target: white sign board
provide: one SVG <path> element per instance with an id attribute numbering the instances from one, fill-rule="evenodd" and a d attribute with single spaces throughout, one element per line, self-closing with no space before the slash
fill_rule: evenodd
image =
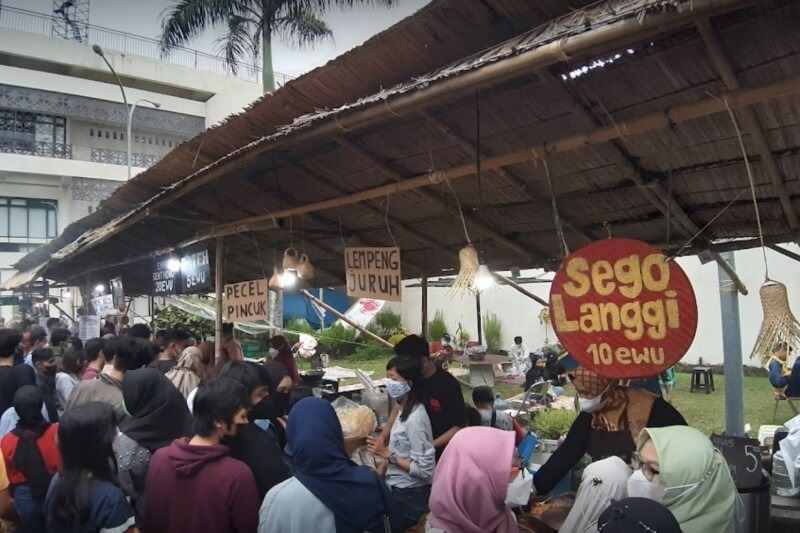
<path id="1" fill-rule="evenodd" d="M 78 318 L 78 326 L 79 324 L 78 334 L 79 338 L 84 342 L 90 339 L 99 337 L 101 325 L 100 317 L 96 315 L 85 315 Z"/>
<path id="2" fill-rule="evenodd" d="M 268 304 L 268 283 L 266 279 L 261 279 L 225 285 L 224 290 L 225 301 L 224 305 L 228 321 L 235 322 L 250 322 L 269 319 Z"/>
<path id="3" fill-rule="evenodd" d="M 347 291 L 347 295 L 351 297 L 380 299 L 387 301 L 401 301 L 401 271 L 400 250 L 396 247 L 357 247 L 359 248 L 345 248 L 345 268 Z"/>
<path id="4" fill-rule="evenodd" d="M 366 328 L 385 305 L 385 301 L 367 298 L 360 298 L 344 315 L 361 327 Z M 348 328 L 352 326 L 341 320 L 337 322 Z"/>
<path id="5" fill-rule="evenodd" d="M 96 297 L 92 299 L 92 303 L 95 309 L 96 315 L 102 318 L 104 318 L 110 315 L 116 315 L 117 313 L 116 309 L 113 304 L 113 296 L 109 294 Z"/>

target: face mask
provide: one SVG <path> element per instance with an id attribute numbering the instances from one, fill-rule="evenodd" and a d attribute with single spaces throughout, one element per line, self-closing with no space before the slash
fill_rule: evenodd
<path id="1" fill-rule="evenodd" d="M 506 506 L 513 507 L 525 506 L 529 504 L 532 491 L 533 476 L 523 468 L 509 485 L 505 502 Z"/>
<path id="2" fill-rule="evenodd" d="M 249 411 L 249 418 L 252 420 L 266 420 L 278 418 L 286 414 L 286 408 L 288 404 L 288 393 L 274 393 L 273 396 L 268 396 L 264 398 Z"/>
<path id="3" fill-rule="evenodd" d="M 587 413 L 592 413 L 597 411 L 600 409 L 602 402 L 602 396 L 598 396 L 591 398 L 579 398 L 579 403 L 580 411 Z"/>
<path id="4" fill-rule="evenodd" d="M 450 346 L 450 341 L 446 340 L 445 340 L 441 342 L 441 344 L 443 347 L 447 347 Z"/>
<path id="5" fill-rule="evenodd" d="M 274 358 L 278 355 L 279 351 L 278 349 L 270 347 L 268 351 L 268 355 L 270 358 Z"/>
<path id="6" fill-rule="evenodd" d="M 390 397 L 395 399 L 401 397 L 411 391 L 411 387 L 408 381 L 398 381 L 390 379 L 386 380 L 387 391 Z"/>
<path id="7" fill-rule="evenodd" d="M 660 483 L 648 481 L 640 469 L 634 471 L 627 483 L 628 497 L 641 497 L 656 501 L 661 502 L 664 496 L 664 490 Z"/>

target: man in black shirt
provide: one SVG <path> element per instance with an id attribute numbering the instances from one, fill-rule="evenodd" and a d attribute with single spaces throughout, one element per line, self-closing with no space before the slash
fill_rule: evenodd
<path id="1" fill-rule="evenodd" d="M 459 429 L 466 426 L 466 409 L 461 388 L 457 380 L 448 372 L 438 367 L 430 356 L 428 343 L 422 338 L 416 335 L 408 335 L 393 348 L 397 355 L 418 357 L 421 363 L 423 380 L 417 387 L 424 402 L 431 423 L 435 446 L 438 458 L 447 444 Z M 384 431 L 384 438 L 388 439 L 390 429 L 396 415 L 395 407 Z"/>
<path id="2" fill-rule="evenodd" d="M 35 385 L 36 380 L 35 372 L 31 366 L 22 364 L 14 365 L 14 356 L 22 338 L 21 334 L 15 329 L 0 329 L 0 416 L 7 409 L 12 407 L 13 397 L 17 389 L 25 385 Z"/>

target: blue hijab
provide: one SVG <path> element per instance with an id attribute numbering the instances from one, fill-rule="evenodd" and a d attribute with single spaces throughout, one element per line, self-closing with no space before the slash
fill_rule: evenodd
<path id="1" fill-rule="evenodd" d="M 335 515 L 336 533 L 384 532 L 384 502 L 389 498 L 385 485 L 369 467 L 355 465 L 346 455 L 341 425 L 330 403 L 320 398 L 309 397 L 301 400 L 293 407 L 287 429 L 287 440 L 293 459 L 294 477 L 323 503 Z"/>

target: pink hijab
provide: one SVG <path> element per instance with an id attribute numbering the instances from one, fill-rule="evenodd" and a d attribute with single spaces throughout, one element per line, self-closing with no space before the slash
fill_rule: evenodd
<path id="1" fill-rule="evenodd" d="M 514 446 L 514 432 L 485 427 L 469 427 L 459 431 L 448 444 L 435 472 L 429 504 L 431 514 L 429 518 L 431 526 L 441 529 L 448 533 L 518 533 L 518 528 L 513 514 L 504 503 L 509 485 Z"/>

